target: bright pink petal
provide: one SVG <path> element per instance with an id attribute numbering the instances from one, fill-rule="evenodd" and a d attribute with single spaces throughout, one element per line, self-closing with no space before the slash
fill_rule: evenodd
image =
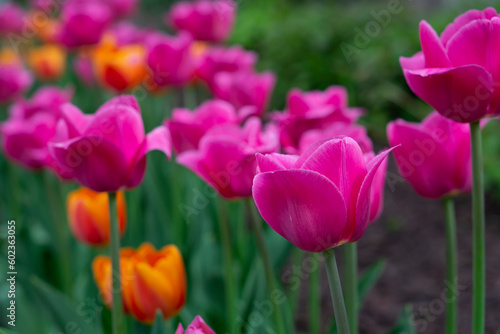
<path id="1" fill-rule="evenodd" d="M 449 61 L 439 37 L 433 28 L 425 21 L 420 21 L 420 39 L 423 51 L 425 58 L 426 67 L 430 68 L 435 67 L 450 67 L 450 61 Z"/>
<path id="2" fill-rule="evenodd" d="M 441 39 L 444 46 L 446 47 L 450 39 L 461 29 L 466 25 L 471 22 L 475 20 L 486 19 L 490 19 L 495 16 L 497 16 L 496 9 L 489 7 L 483 11 L 477 10 L 470 10 L 462 14 L 455 19 L 453 23 L 449 24 L 441 34 Z"/>
<path id="3" fill-rule="evenodd" d="M 146 152 L 154 150 L 158 150 L 163 152 L 169 160 L 171 157 L 171 143 L 170 134 L 168 130 L 165 126 L 159 126 L 150 132 L 147 136 L 147 143 Z"/>
<path id="4" fill-rule="evenodd" d="M 84 114 L 79 108 L 69 103 L 67 103 L 61 106 L 62 119 L 66 122 L 67 132 L 68 138 L 74 138 L 79 136 L 83 134 L 89 122 L 89 116 Z"/>
<path id="5" fill-rule="evenodd" d="M 260 173 L 269 172 L 280 170 L 291 169 L 298 158 L 298 156 L 294 155 L 288 155 L 275 153 L 262 155 L 264 154 L 257 153 L 256 157 L 257 159 L 259 171 Z"/>

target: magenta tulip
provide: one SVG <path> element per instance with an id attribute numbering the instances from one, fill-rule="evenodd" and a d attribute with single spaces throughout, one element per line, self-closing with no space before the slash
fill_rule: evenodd
<path id="1" fill-rule="evenodd" d="M 108 4 L 113 14 L 115 19 L 118 19 L 131 16 L 136 13 L 136 12 L 138 8 L 139 0 L 106 0 L 105 2 Z"/>
<path id="2" fill-rule="evenodd" d="M 179 325 L 175 333 L 176 334 L 215 334 L 215 333 L 204 321 L 200 316 L 196 316 L 192 323 L 184 330 L 184 329 L 181 323 Z"/>
<path id="3" fill-rule="evenodd" d="M 61 106 L 71 100 L 72 96 L 72 92 L 68 90 L 64 90 L 54 87 L 46 87 L 38 90 L 30 100 L 24 101 L 20 101 L 12 105 L 9 111 L 9 119 L 0 125 L 0 133 L 2 136 L 2 148 L 6 155 L 15 161 L 30 169 L 37 169 L 45 167 L 53 167 L 54 161 L 50 155 L 47 145 L 54 137 L 56 133 L 56 126 L 61 114 Z"/>
<path id="4" fill-rule="evenodd" d="M 238 125 L 239 119 L 233 106 L 224 101 L 216 100 L 212 100 L 204 103 L 193 112 L 186 109 L 174 109 L 171 119 L 166 121 L 165 124 L 168 128 L 171 135 L 173 148 L 177 154 L 181 153 L 185 151 L 198 149 L 201 138 L 211 129 L 217 126 L 229 124 Z"/>
<path id="5" fill-rule="evenodd" d="M 190 81 L 193 77 L 195 69 L 194 61 L 191 54 L 191 46 L 193 41 L 191 37 L 184 33 L 174 37 L 158 33 L 149 37 L 147 42 L 148 48 L 147 63 L 153 74 L 156 84 L 161 87 L 169 85 L 180 86 L 184 85 Z"/>
<path id="6" fill-rule="evenodd" d="M 85 115 L 76 107 L 70 104 L 63 105 L 62 119 L 58 122 L 57 135 L 53 142 L 49 143 L 49 149 L 52 155 L 65 171 L 77 180 L 84 186 L 98 192 L 115 192 L 122 188 L 133 188 L 140 184 L 144 176 L 146 164 L 146 153 L 152 150 L 161 150 L 170 158 L 170 139 L 167 128 L 162 126 L 155 129 L 146 136 L 138 103 L 134 97 L 124 95 L 112 99 L 100 107 L 94 115 Z"/>
<path id="7" fill-rule="evenodd" d="M 256 153 L 268 153 L 277 152 L 279 145 L 277 133 L 274 128 L 269 127 L 263 132 L 261 123 L 258 118 L 253 117 L 247 120 L 242 129 L 238 125 L 230 124 L 217 126 L 208 131 L 200 140 L 198 150 L 185 151 L 177 157 L 177 162 L 190 169 L 220 193 L 220 195 L 228 199 L 251 196 L 252 183 L 257 169 Z"/>
<path id="8" fill-rule="evenodd" d="M 236 3 L 231 0 L 197 0 L 199 1 L 187 2 L 188 1 L 179 2 L 173 6 L 166 18 L 166 23 L 180 31 L 188 31 L 196 40 L 212 42 L 221 42 L 226 40 L 230 34 L 234 23 L 236 8 Z"/>
<path id="9" fill-rule="evenodd" d="M 13 2 L 7 2 L 0 5 L 0 35 L 6 35 L 10 33 L 17 34 L 21 33 L 23 29 L 24 25 L 24 21 L 25 13 L 20 6 Z"/>
<path id="10" fill-rule="evenodd" d="M 254 110 L 247 116 L 262 116 L 267 107 L 273 91 L 276 79 L 272 72 L 256 73 L 249 71 L 240 71 L 235 73 L 221 72 L 215 75 L 213 86 L 213 92 L 216 98 L 224 100 L 230 103 L 238 109 L 245 107 L 252 107 Z"/>
<path id="11" fill-rule="evenodd" d="M 266 222 L 279 234 L 301 249 L 312 252 L 320 252 L 343 244 L 357 241 L 363 234 L 373 215 L 371 211 L 372 203 L 372 194 L 378 191 L 374 187 L 378 182 L 374 180 L 381 165 L 392 149 L 387 150 L 366 162 L 362 150 L 354 140 L 348 137 L 319 140 L 300 156 L 275 154 L 257 155 L 259 174 L 255 177 L 253 187 L 253 196 L 260 213 Z"/>
<path id="12" fill-rule="evenodd" d="M 457 123 L 442 116 L 436 112 L 432 112 L 422 123 L 412 123 L 401 120 L 397 120 L 389 124 L 387 128 L 387 136 L 391 145 L 401 144 L 401 148 L 394 153 L 400 174 L 404 177 L 421 196 L 428 198 L 437 199 L 456 194 L 470 191 L 472 185 L 470 131 L 467 124 Z"/>
<path id="13" fill-rule="evenodd" d="M 100 1 L 92 0 L 86 1 L 74 0 L 68 2 L 63 6 L 61 16 L 61 25 L 59 39 L 61 43 L 70 48 L 96 44 L 100 41 L 103 34 L 113 19 L 113 14 L 108 5 Z"/>
<path id="14" fill-rule="evenodd" d="M 33 82 L 33 78 L 29 71 L 24 68 L 20 63 L 0 63 L 0 104 L 8 103 L 20 97 L 23 93 L 27 91 Z"/>
<path id="15" fill-rule="evenodd" d="M 284 112 L 274 113 L 273 118 L 280 129 L 280 136 L 281 144 L 286 151 L 290 150 L 292 151 L 299 148 L 302 135 L 308 131 L 313 130 L 322 130 L 331 126 L 336 123 L 341 122 L 350 124 L 356 121 L 363 113 L 362 108 L 348 108 L 348 101 L 347 92 L 344 87 L 338 86 L 333 86 L 322 92 L 318 91 L 308 92 L 303 92 L 297 89 L 292 89 L 288 95 L 287 104 L 287 108 Z"/>
<path id="16" fill-rule="evenodd" d="M 490 60 L 499 58 L 500 42 L 500 18 L 495 9 L 488 8 L 483 11 L 471 10 L 461 15 L 443 31 L 440 37 L 426 21 L 420 22 L 420 39 L 423 50 L 410 58 L 401 58 L 400 61 L 408 84 L 415 94 L 435 108 L 439 113 L 458 122 L 474 122 L 488 115 L 500 115 L 500 88 L 497 84 L 500 80 L 500 67 Z"/>
<path id="17" fill-rule="evenodd" d="M 242 71 L 252 71 L 257 60 L 257 54 L 254 52 L 245 50 L 239 46 L 229 47 L 230 48 L 222 47 L 215 47 L 211 48 L 203 55 L 202 60 L 197 70 L 198 77 L 203 81 L 213 90 L 214 86 L 215 75 L 221 72 L 225 72 L 232 73 Z"/>
<path id="18" fill-rule="evenodd" d="M 115 42 L 117 46 L 122 46 L 134 44 L 144 44 L 148 40 L 149 36 L 153 36 L 157 33 L 152 30 L 143 28 L 136 25 L 131 22 L 127 21 L 121 21 L 112 25 L 109 31 L 110 35 L 114 38 L 114 42 Z"/>
<path id="19" fill-rule="evenodd" d="M 73 65 L 73 70 L 76 75 L 82 82 L 88 86 L 91 86 L 97 83 L 96 75 L 94 72 L 92 61 L 88 55 L 84 54 L 80 54 L 74 58 Z"/>

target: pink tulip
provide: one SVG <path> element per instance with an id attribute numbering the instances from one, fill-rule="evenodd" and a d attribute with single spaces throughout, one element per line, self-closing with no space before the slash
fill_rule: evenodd
<path id="1" fill-rule="evenodd" d="M 470 191 L 472 183 L 470 137 L 469 127 L 465 124 L 457 123 L 442 116 L 436 112 L 432 112 L 422 123 L 412 123 L 401 120 L 390 122 L 387 128 L 387 135 L 391 145 L 401 144 L 401 148 L 394 153 L 400 174 L 406 179 L 421 196 L 434 199 Z"/>
<path id="2" fill-rule="evenodd" d="M 20 63 L 0 63 L 0 104 L 4 104 L 16 99 L 29 89 L 33 82 L 33 78 L 29 71 L 24 68 Z"/>
<path id="3" fill-rule="evenodd" d="M 192 323 L 188 326 L 186 330 L 184 331 L 182 324 L 179 324 L 179 325 L 175 333 L 176 334 L 215 334 L 215 333 L 204 321 L 200 316 L 196 316 Z"/>
<path id="4" fill-rule="evenodd" d="M 12 105 L 9 111 L 9 119 L 4 123 L 0 125 L 0 133 L 2 136 L 2 148 L 7 156 L 28 168 L 33 169 L 38 169 L 44 167 L 51 167 L 55 164 L 49 153 L 47 145 L 55 136 L 57 122 L 60 118 L 61 106 L 71 100 L 73 93 L 69 90 L 64 90 L 54 87 L 44 87 L 37 91 L 31 99 L 26 101 L 20 101 Z"/>
<path id="5" fill-rule="evenodd" d="M 204 103 L 193 112 L 186 109 L 174 109 L 172 115 L 172 119 L 166 121 L 165 124 L 168 128 L 170 132 L 174 149 L 178 154 L 185 151 L 198 149 L 201 138 L 211 129 L 217 126 L 228 124 L 236 125 L 239 123 L 239 119 L 233 106 L 224 101 L 216 100 L 212 100 Z"/>
<path id="6" fill-rule="evenodd" d="M 274 113 L 273 120 L 277 123 L 280 130 L 280 136 L 281 144 L 286 151 L 293 150 L 299 148 L 302 135 L 308 131 L 313 130 L 323 130 L 339 122 L 350 124 L 356 121 L 363 113 L 362 108 L 348 108 L 348 101 L 347 92 L 344 87 L 338 86 L 333 86 L 322 92 L 318 91 L 308 92 L 303 92 L 297 89 L 292 89 L 288 95 L 287 104 L 287 108 L 284 112 Z"/>
<path id="7" fill-rule="evenodd" d="M 109 31 L 111 36 L 113 37 L 115 41 L 117 46 L 122 46 L 134 44 L 145 44 L 150 34 L 154 34 L 152 30 L 144 29 L 128 21 L 121 21 L 111 26 Z"/>
<path id="8" fill-rule="evenodd" d="M 254 52 L 245 50 L 239 46 L 229 47 L 230 48 L 222 47 L 214 47 L 209 49 L 204 55 L 197 71 L 198 77 L 206 83 L 213 91 L 215 76 L 217 73 L 224 72 L 232 73 L 242 71 L 251 71 L 253 68 L 257 60 L 257 54 Z"/>
<path id="9" fill-rule="evenodd" d="M 74 58 L 73 69 L 76 75 L 82 82 L 88 86 L 92 86 L 92 85 L 96 84 L 97 80 L 94 71 L 91 59 L 87 54 L 80 54 Z"/>
<path id="10" fill-rule="evenodd" d="M 292 154 L 303 153 L 311 145 L 315 142 L 321 139 L 342 136 L 347 136 L 353 138 L 358 144 L 364 153 L 371 152 L 373 148 L 372 140 L 368 137 L 366 129 L 360 125 L 341 122 L 336 122 L 323 129 L 314 129 L 304 132 L 300 138 L 298 150 L 291 146 L 285 147 L 285 153 Z"/>
<path id="11" fill-rule="evenodd" d="M 136 13 L 138 8 L 139 0 L 106 0 L 105 2 L 110 6 L 111 10 L 114 15 L 115 19 L 117 19 L 131 16 Z"/>
<path id="12" fill-rule="evenodd" d="M 85 1 L 79 0 L 73 0 L 66 3 L 62 9 L 61 19 L 61 23 L 59 39 L 61 43 L 70 48 L 96 44 L 100 41 L 103 34 L 113 19 L 113 14 L 108 5 L 100 1 L 92 0 Z"/>
<path id="13" fill-rule="evenodd" d="M 49 150 L 57 162 L 61 165 L 65 172 L 72 176 L 84 186 L 98 192 L 114 192 L 123 187 L 133 188 L 140 184 L 144 176 L 146 164 L 146 153 L 152 150 L 161 150 L 170 158 L 170 141 L 168 130 L 163 126 L 156 128 L 146 136 L 137 100 L 132 96 L 123 95 L 112 99 L 99 108 L 94 115 L 85 115 L 76 107 L 70 104 L 64 104 L 62 112 L 62 119 L 58 122 L 57 136 L 49 145 Z"/>
<path id="14" fill-rule="evenodd" d="M 238 109 L 245 107 L 252 107 L 254 110 L 247 116 L 261 116 L 266 109 L 272 94 L 276 80 L 275 76 L 272 72 L 256 73 L 249 71 L 240 71 L 235 73 L 221 72 L 215 75 L 213 86 L 213 92 L 216 98 L 224 100 L 230 103 Z"/>
<path id="15" fill-rule="evenodd" d="M 177 157 L 177 161 L 193 171 L 206 182 L 218 191 L 220 195 L 228 199 L 240 197 L 251 197 L 252 182 L 256 173 L 257 165 L 255 154 L 277 152 L 279 144 L 276 131 L 271 127 L 262 132 L 260 120 L 256 118 L 249 118 L 242 128 L 233 124 L 228 124 L 215 127 L 208 131 L 200 140 L 198 150 L 185 151 Z"/>
<path id="16" fill-rule="evenodd" d="M 13 2 L 7 2 L 0 5 L 0 35 L 6 35 L 10 33 L 18 34 L 22 32 L 24 25 L 24 21 L 25 13 L 20 6 Z"/>
<path id="17" fill-rule="evenodd" d="M 221 42 L 226 40 L 230 34 L 232 30 L 234 22 L 236 5 L 233 0 L 197 0 L 199 1 L 186 2 L 188 1 L 179 2 L 173 6 L 166 18 L 166 23 L 178 30 L 189 32 L 196 40 L 212 42 Z"/>
<path id="18" fill-rule="evenodd" d="M 372 203 L 372 193 L 377 193 L 374 180 L 381 165 L 392 149 L 386 150 L 367 162 L 358 144 L 348 137 L 319 140 L 300 156 L 273 154 L 264 155 L 258 154 L 257 159 L 260 173 L 255 177 L 253 187 L 253 196 L 260 213 L 266 222 L 279 234 L 301 249 L 312 252 L 320 252 L 343 244 L 357 241 L 363 234 L 373 215 L 371 211 Z"/>
<path id="19" fill-rule="evenodd" d="M 415 94 L 431 105 L 441 114 L 458 122 L 472 122 L 480 119 L 487 115 L 500 115 L 500 88 L 497 84 L 500 80 L 500 70 L 491 59 L 497 59 L 500 46 L 500 18 L 495 9 L 489 7 L 483 11 L 471 10 L 461 15 L 443 31 L 440 37 L 426 21 L 420 22 L 420 39 L 423 50 L 410 58 L 401 58 L 400 62 L 408 84 Z"/>
<path id="20" fill-rule="evenodd" d="M 150 36 L 147 43 L 148 47 L 147 63 L 153 74 L 156 84 L 160 86 L 172 85 L 181 86 L 189 82 L 193 77 L 195 68 L 191 53 L 192 38 L 186 34 L 181 34 L 175 37 L 158 33 Z"/>
<path id="21" fill-rule="evenodd" d="M 370 203 L 370 214 L 368 222 L 371 223 L 378 219 L 382 213 L 383 209 L 384 201 L 384 191 L 385 181 L 388 163 L 388 159 L 384 159 L 381 163 L 373 179 L 371 188 Z M 365 161 L 368 165 L 372 159 L 376 159 L 377 156 L 372 152 L 368 152 L 364 154 Z"/>

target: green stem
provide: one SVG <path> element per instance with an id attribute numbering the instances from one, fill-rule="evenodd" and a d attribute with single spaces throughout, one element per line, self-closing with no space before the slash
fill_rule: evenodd
<path id="1" fill-rule="evenodd" d="M 348 317 L 350 330 L 352 334 L 358 334 L 358 312 L 359 308 L 358 303 L 358 288 L 357 265 L 358 264 L 357 257 L 357 243 L 348 243 L 343 246 L 344 262 L 343 269 L 344 273 L 343 278 L 346 309 Z"/>
<path id="2" fill-rule="evenodd" d="M 349 325 L 345 307 L 342 289 L 339 275 L 334 252 L 333 248 L 323 252 L 325 260 L 325 264 L 327 271 L 332 300 L 335 316 L 337 326 L 338 334 L 350 334 Z"/>
<path id="3" fill-rule="evenodd" d="M 309 281 L 309 332 L 312 334 L 319 334 L 320 332 L 321 315 L 320 308 L 320 286 L 321 282 L 320 277 L 320 269 L 319 266 L 316 270 L 312 270 L 310 274 Z"/>
<path id="4" fill-rule="evenodd" d="M 485 325 L 485 225 L 484 202 L 484 188 L 483 165 L 482 149 L 481 130 L 479 121 L 470 123 L 472 158 L 473 186 L 472 196 L 473 206 L 473 302 L 472 333 L 477 334 L 484 333 Z"/>
<path id="5" fill-rule="evenodd" d="M 251 216 L 252 225 L 258 250 L 262 261 L 264 265 L 264 269 L 266 278 L 269 296 L 270 298 L 279 291 L 275 277 L 275 274 L 272 265 L 268 248 L 265 242 L 265 236 L 262 227 L 262 222 L 254 204 L 252 199 L 247 200 L 247 206 Z M 286 333 L 282 311 L 278 304 L 276 306 L 275 312 L 273 312 L 277 333 Z"/>
<path id="6" fill-rule="evenodd" d="M 454 200 L 448 197 L 443 200 L 445 210 L 446 222 L 446 277 L 451 290 L 455 298 L 448 302 L 446 312 L 446 334 L 456 334 L 458 329 L 457 324 L 458 296 L 456 295 L 457 291 L 458 274 L 457 265 L 457 247 L 456 224 Z"/>
<path id="7" fill-rule="evenodd" d="M 124 328 L 124 323 L 122 299 L 122 293 L 120 263 L 120 235 L 117 214 L 117 208 L 116 193 L 110 191 L 109 196 L 110 231 L 110 249 L 112 265 L 112 334 L 121 334 L 125 333 Z"/>
<path id="8" fill-rule="evenodd" d="M 220 203 L 219 212 L 219 219 L 222 247 L 223 258 L 225 274 L 226 302 L 226 318 L 229 333 L 235 333 L 237 326 L 237 312 L 236 287 L 234 277 L 232 252 L 230 240 L 230 230 L 227 209 L 227 204 L 224 199 L 219 199 Z"/>
<path id="9" fill-rule="evenodd" d="M 185 92 L 183 88 L 177 88 L 177 99 L 178 97 L 177 103 L 177 107 L 180 108 L 184 108 L 185 106 L 186 101 L 185 100 Z"/>

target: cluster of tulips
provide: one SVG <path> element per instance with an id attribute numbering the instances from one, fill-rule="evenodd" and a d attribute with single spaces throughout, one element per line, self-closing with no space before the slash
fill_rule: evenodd
<path id="1" fill-rule="evenodd" d="M 178 34 L 174 36 L 155 29 L 141 28 L 123 19 L 137 12 L 138 0 L 67 0 L 61 4 L 55 0 L 35 0 L 28 13 L 11 2 L 0 6 L 0 30 L 5 43 L 0 55 L 0 102 L 10 104 L 8 119 L 0 124 L 1 148 L 8 158 L 30 169 L 49 169 L 64 182 L 75 182 L 84 186 L 67 196 L 68 223 L 76 239 L 93 246 L 109 246 L 110 256 L 97 256 L 92 265 L 95 282 L 105 302 L 112 310 L 113 333 L 125 333 L 123 312 L 151 325 L 159 313 L 164 320 L 177 315 L 185 304 L 188 290 L 182 254 L 174 244 L 157 250 L 147 241 L 137 249 L 120 247 L 120 238 L 127 226 L 127 207 L 123 192 L 141 185 L 146 171 L 147 153 L 156 149 L 196 174 L 226 200 L 247 199 L 256 244 L 263 263 L 270 295 L 280 286 L 272 267 L 258 212 L 274 231 L 303 251 L 323 253 L 331 290 L 338 333 L 358 333 L 358 314 L 356 242 L 381 214 L 388 155 L 393 152 L 400 174 L 424 197 L 443 200 L 446 208 L 447 246 L 447 276 L 452 285 L 457 285 L 457 257 L 453 197 L 473 190 L 474 264 L 473 334 L 484 333 L 485 302 L 484 199 L 481 147 L 481 126 L 500 113 L 500 17 L 493 8 L 465 12 L 439 35 L 424 20 L 419 27 L 422 51 L 410 58 L 401 58 L 401 65 L 411 90 L 435 109 L 421 124 L 397 120 L 387 125 L 389 148 L 376 153 L 364 127 L 356 122 L 366 111 L 348 106 L 347 90 L 337 85 L 322 91 L 304 92 L 295 88 L 289 92 L 285 111 L 266 112 L 276 79 L 272 72 L 258 73 L 255 69 L 257 55 L 238 46 L 224 47 L 235 20 L 236 4 L 231 0 L 200 0 L 175 3 L 164 19 Z M 102 87 L 114 95 L 93 113 L 85 113 L 72 103 L 73 89 L 44 85 L 29 98 L 22 97 L 33 84 L 32 72 L 43 84 L 64 77 L 68 62 L 83 85 Z M 221 217 L 220 226 L 225 274 L 227 332 L 236 333 L 236 304 L 229 222 Z M 146 134 L 138 98 L 145 91 L 146 97 L 177 94 L 179 102 L 165 121 Z M 185 90 L 200 86 L 213 96 L 192 110 L 184 107 Z M 341 245 L 345 253 L 345 286 L 342 290 L 333 250 Z M 447 304 L 447 334 L 457 333 L 457 301 Z M 199 316 L 184 332 L 181 324 L 176 333 L 215 333 Z M 281 311 L 274 312 L 276 332 L 285 333 L 283 315 Z"/>

